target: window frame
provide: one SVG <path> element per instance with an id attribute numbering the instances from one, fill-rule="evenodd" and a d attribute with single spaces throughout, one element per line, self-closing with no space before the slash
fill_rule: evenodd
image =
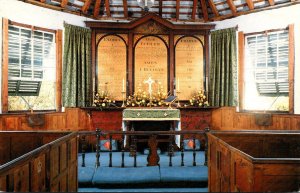
<path id="1" fill-rule="evenodd" d="M 286 28 L 282 29 L 274 29 L 265 31 L 250 33 L 244 34 L 242 30 L 238 34 L 238 44 L 239 54 L 238 58 L 239 62 L 239 74 L 238 79 L 239 79 L 238 83 L 239 93 L 239 111 L 242 112 L 254 112 L 252 111 L 259 112 L 261 111 L 266 112 L 262 110 L 245 110 L 244 106 L 244 102 L 245 98 L 244 93 L 245 89 L 244 84 L 245 62 L 245 50 L 246 36 L 259 34 L 278 31 L 287 30 L 288 30 L 288 36 L 289 40 L 288 47 L 289 45 L 288 51 L 289 49 L 288 64 L 288 73 L 289 95 L 288 93 L 289 99 L 289 110 L 287 111 L 277 111 L 267 110 L 267 112 L 282 113 L 286 113 L 293 114 L 294 112 L 294 58 L 294 26 L 295 25 L 291 24 Z"/>
<path id="2" fill-rule="evenodd" d="M 9 25 L 12 25 L 30 29 L 34 30 L 38 30 L 46 32 L 50 32 L 55 34 L 56 50 L 56 94 L 55 98 L 56 102 L 55 109 L 51 110 L 36 110 L 34 111 L 43 112 L 50 112 L 54 111 L 61 112 L 62 108 L 61 102 L 62 84 L 62 30 L 56 30 L 48 29 L 20 23 L 9 20 L 5 18 L 3 18 L 3 28 L 2 32 L 3 36 L 3 41 L 2 45 L 3 49 L 3 53 L 2 58 L 3 58 L 2 67 L 2 100 L 1 98 L 2 113 L 8 113 L 12 112 L 14 113 L 23 112 L 27 112 L 27 110 L 25 111 L 8 111 L 8 56 L 8 49 Z"/>

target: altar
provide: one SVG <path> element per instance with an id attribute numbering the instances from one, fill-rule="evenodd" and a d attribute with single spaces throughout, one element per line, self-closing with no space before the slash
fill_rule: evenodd
<path id="1" fill-rule="evenodd" d="M 181 131 L 180 111 L 179 109 L 159 108 L 127 108 L 123 110 L 122 117 L 122 130 L 125 131 Z M 180 137 L 179 135 L 175 137 L 175 142 L 178 147 L 180 147 Z"/>

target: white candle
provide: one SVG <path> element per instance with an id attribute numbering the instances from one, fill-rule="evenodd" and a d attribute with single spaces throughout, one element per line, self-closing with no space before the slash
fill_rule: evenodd
<path id="1" fill-rule="evenodd" d="M 177 90 L 180 91 L 179 86 L 179 78 L 177 78 Z"/>
<path id="2" fill-rule="evenodd" d="M 145 0 L 145 7 L 147 7 L 147 1 L 149 0 Z"/>
<path id="3" fill-rule="evenodd" d="M 123 77 L 123 82 L 122 91 L 125 92 L 125 81 Z"/>

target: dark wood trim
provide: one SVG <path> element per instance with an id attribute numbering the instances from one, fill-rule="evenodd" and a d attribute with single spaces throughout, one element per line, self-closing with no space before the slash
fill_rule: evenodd
<path id="1" fill-rule="evenodd" d="M 238 34 L 238 52 L 239 56 L 238 61 L 239 66 L 238 67 L 239 73 L 238 78 L 238 82 L 239 94 L 238 92 L 239 100 L 239 109 L 242 110 L 244 109 L 244 72 L 245 74 L 244 69 L 244 49 L 245 39 L 244 34 L 241 30 Z"/>
<path id="2" fill-rule="evenodd" d="M 86 0 L 83 6 L 82 7 L 81 11 L 84 13 L 87 13 L 87 11 L 90 6 L 92 0 Z"/>
<path id="3" fill-rule="evenodd" d="M 96 19 L 99 15 L 100 7 L 101 4 L 101 0 L 96 0 L 94 7 L 94 11 L 93 15 Z"/>
<path id="4" fill-rule="evenodd" d="M 204 22 L 207 22 L 209 18 L 208 17 L 208 13 L 207 6 L 205 0 L 200 0 L 201 5 L 202 9 L 202 11 Z"/>
<path id="5" fill-rule="evenodd" d="M 111 17 L 110 7 L 109 0 L 105 0 L 105 4 L 106 12 L 107 17 Z"/>
<path id="6" fill-rule="evenodd" d="M 233 15 L 235 16 L 237 12 L 236 6 L 234 5 L 233 0 L 226 0 L 229 7 Z"/>
<path id="7" fill-rule="evenodd" d="M 171 95 L 174 95 L 174 83 L 175 81 L 174 76 L 176 76 L 175 73 L 175 46 L 174 46 L 176 42 L 174 42 L 174 35 L 171 31 L 169 38 L 169 60 L 170 58 L 169 62 L 170 70 L 169 68 L 170 75 L 169 86 Z"/>
<path id="8" fill-rule="evenodd" d="M 271 6 L 275 5 L 275 4 L 274 0 L 268 0 L 268 1 L 270 5 Z"/>
<path id="9" fill-rule="evenodd" d="M 3 42 L 2 47 L 2 87 L 2 112 L 8 112 L 8 38 L 8 32 L 9 20 L 5 18 L 3 18 L 2 23 L 2 32 L 3 30 L 2 39 Z"/>
<path id="10" fill-rule="evenodd" d="M 126 83 L 127 89 L 127 94 L 131 95 L 133 94 L 133 90 L 134 86 L 133 83 L 134 77 L 133 72 L 134 68 L 133 63 L 134 54 L 133 49 L 133 40 L 134 36 L 132 32 L 131 31 L 128 35 L 128 61 L 127 78 L 127 85 Z"/>
<path id="11" fill-rule="evenodd" d="M 213 1 L 214 0 L 208 0 L 209 5 L 212 11 L 216 17 L 219 17 L 219 13 L 218 10 L 215 5 Z"/>
<path id="12" fill-rule="evenodd" d="M 62 30 L 57 30 L 56 37 L 56 108 L 60 113 L 62 106 Z"/>
<path id="13" fill-rule="evenodd" d="M 164 0 L 159 0 L 159 16 L 162 17 L 162 7 L 163 3 L 161 2 Z"/>
<path id="14" fill-rule="evenodd" d="M 13 25 L 26 28 L 34 30 L 39 30 L 48 32 L 52 33 L 56 33 L 56 30 L 44 28 L 31 25 L 25 24 L 20 23 L 9 20 L 9 24 L 12 25 Z"/>
<path id="15" fill-rule="evenodd" d="M 191 15 L 191 19 L 194 20 L 195 20 L 196 11 L 197 5 L 198 0 L 193 0 L 193 7 Z"/>
<path id="16" fill-rule="evenodd" d="M 249 9 L 249 10 L 253 10 L 254 9 L 254 5 L 253 0 L 246 0 L 247 5 Z"/>
<path id="17" fill-rule="evenodd" d="M 179 20 L 180 4 L 180 0 L 176 0 L 176 20 Z"/>
<path id="18" fill-rule="evenodd" d="M 128 18 L 128 9 L 127 0 L 123 0 L 123 3 L 124 15 L 125 18 Z"/>
<path id="19" fill-rule="evenodd" d="M 65 8 L 67 6 L 68 2 L 68 0 L 62 0 L 61 5 L 62 8 Z"/>
<path id="20" fill-rule="evenodd" d="M 289 76 L 288 74 L 289 80 L 289 113 L 293 114 L 294 112 L 294 72 L 295 60 L 295 56 L 294 49 L 295 51 L 294 33 L 294 24 L 291 24 L 288 26 L 289 30 Z"/>

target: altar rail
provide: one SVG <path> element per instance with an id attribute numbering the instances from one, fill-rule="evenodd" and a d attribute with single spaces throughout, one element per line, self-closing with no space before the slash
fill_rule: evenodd
<path id="1" fill-rule="evenodd" d="M 85 155 L 87 147 L 87 142 L 86 138 L 94 136 L 96 138 L 95 142 L 96 156 L 95 164 L 97 168 L 101 165 L 100 160 L 101 153 L 100 145 L 100 141 L 105 139 L 106 140 L 108 139 L 110 143 L 109 152 L 109 167 L 112 167 L 112 142 L 113 138 L 115 139 L 119 139 L 121 146 L 121 163 L 120 167 L 124 167 L 124 160 L 125 152 L 129 151 L 134 160 L 133 166 L 137 167 L 136 157 L 137 155 L 137 142 L 140 141 L 148 142 L 149 148 L 149 154 L 147 159 L 148 163 L 147 166 L 154 166 L 159 165 L 159 156 L 157 153 L 157 143 L 163 141 L 157 137 L 162 136 L 168 136 L 169 138 L 168 152 L 169 158 L 169 166 L 173 166 L 172 158 L 174 151 L 175 146 L 174 137 L 176 136 L 180 136 L 180 146 L 178 150 L 181 151 L 181 166 L 185 166 L 184 159 L 184 153 L 183 142 L 186 135 L 188 138 L 193 140 L 193 149 L 192 147 L 193 155 L 193 166 L 197 166 L 196 159 L 196 145 L 195 140 L 200 138 L 201 142 L 201 150 L 205 150 L 205 160 L 204 165 L 207 165 L 207 159 L 208 145 L 207 132 L 209 132 L 209 128 L 207 128 L 203 131 L 196 130 L 182 131 L 103 131 L 97 128 L 95 132 L 85 131 L 79 132 L 80 138 L 81 149 L 82 157 L 82 167 L 85 167 Z M 142 139 L 137 139 L 137 136 L 148 136 L 148 138 Z M 126 146 L 125 144 L 125 140 L 127 141 Z"/>
<path id="2" fill-rule="evenodd" d="M 0 132 L 0 151 L 1 155 L 7 155 L 6 160 L 1 157 L 3 165 L 0 165 L 0 191 L 11 192 L 76 192 L 78 188 L 77 177 L 77 157 L 78 147 L 77 149 L 78 140 L 77 133 L 63 132 L 27 132 Z"/>

